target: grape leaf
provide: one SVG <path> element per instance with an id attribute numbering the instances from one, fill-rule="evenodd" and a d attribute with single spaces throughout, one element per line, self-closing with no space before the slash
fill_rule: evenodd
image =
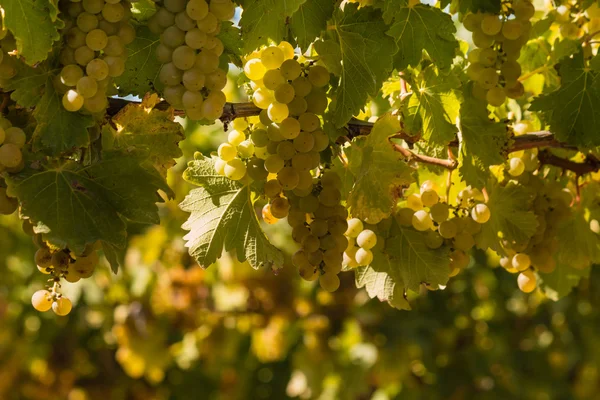
<path id="1" fill-rule="evenodd" d="M 266 45 L 271 40 L 277 43 L 286 37 L 287 27 L 287 19 L 293 15 L 306 0 L 245 0 L 242 5 L 244 10 L 241 17 L 240 22 L 245 53 L 249 53 L 262 45 Z"/>
<path id="2" fill-rule="evenodd" d="M 533 200 L 533 194 L 525 188 L 510 181 L 505 187 L 495 184 L 491 184 L 487 186 L 489 197 L 488 204 L 491 214 L 489 221 L 481 226 L 481 231 L 476 236 L 476 242 L 478 247 L 482 249 L 489 248 L 499 253 L 504 253 L 500 244 L 499 232 L 503 238 L 507 240 L 522 243 L 526 242 L 535 234 L 538 224 L 536 216 L 532 211 L 527 211 Z"/>
<path id="3" fill-rule="evenodd" d="M 600 236 L 595 233 L 590 229 L 590 225 L 585 216 L 586 210 L 579 209 L 561 224 L 557 232 L 556 238 L 558 243 L 556 258 L 559 263 L 579 268 L 584 268 L 591 264 L 600 262 Z"/>
<path id="4" fill-rule="evenodd" d="M 13 34 L 16 40 L 18 53 L 25 61 L 28 65 L 33 65 L 42 61 L 47 58 L 54 42 L 60 40 L 58 29 L 65 27 L 63 21 L 58 18 L 58 12 L 57 1 L 45 0 L 2 0 L 2 6 L 4 13 L 4 24 Z"/>
<path id="5" fill-rule="evenodd" d="M 104 150 L 117 149 L 128 149 L 133 148 L 146 150 L 150 156 L 149 159 L 164 177 L 168 169 L 175 165 L 175 159 L 184 155 L 177 144 L 184 139 L 183 127 L 174 120 L 173 110 L 161 111 L 153 108 L 161 99 L 155 94 L 145 97 L 141 104 L 129 104 L 113 117 L 112 121 L 116 127 L 116 130 L 108 124 L 103 126 L 102 144 Z"/>
<path id="6" fill-rule="evenodd" d="M 596 128 L 600 122 L 600 115 L 598 111 L 600 107 L 600 55 L 595 56 L 590 63 L 590 68 L 586 65 L 581 51 L 572 58 L 565 58 L 559 64 L 559 74 L 561 78 L 561 84 L 559 88 L 551 93 L 539 96 L 531 104 L 530 111 L 540 111 L 544 119 L 558 140 L 575 145 L 585 146 L 600 145 L 600 137 Z"/>
<path id="7" fill-rule="evenodd" d="M 412 82 L 411 86 L 415 88 L 408 102 L 407 109 L 408 113 L 405 117 L 405 126 L 411 132 L 415 133 L 420 131 L 422 139 L 431 146 L 446 145 L 454 139 L 457 129 L 455 122 L 459 112 L 460 104 L 456 89 L 461 86 L 458 78 L 452 74 L 444 75 L 436 70 L 432 65 L 425 69 L 420 77 Z"/>
<path id="8" fill-rule="evenodd" d="M 159 222 L 156 191 L 160 189 L 171 192 L 163 178 L 154 169 L 142 166 L 146 156 L 123 152 L 104 152 L 102 160 L 89 166 L 84 166 L 71 161 L 59 166 L 30 167 L 7 178 L 8 185 L 21 202 L 21 213 L 44 227 L 45 239 L 61 247 L 68 247 L 76 252 L 82 252 L 87 244 L 101 240 L 117 248 L 125 247 L 127 220 L 139 223 L 150 224 Z"/>
<path id="9" fill-rule="evenodd" d="M 146 21 L 153 15 L 155 14 L 156 10 L 156 2 L 152 0 L 138 0 L 140 1 L 131 2 L 131 11 L 132 15 L 136 20 L 141 22 Z"/>
<path id="10" fill-rule="evenodd" d="M 542 273 L 538 273 L 541 279 L 539 286 L 544 293 L 546 297 L 554 301 L 557 301 L 566 296 L 571 292 L 573 288 L 577 287 L 582 278 L 588 278 L 591 270 L 590 267 L 582 269 L 576 269 L 564 264 L 557 264 L 556 268 L 553 272 L 548 274 Z"/>
<path id="11" fill-rule="evenodd" d="M 43 95 L 47 79 L 59 71 L 48 70 L 46 66 L 42 65 L 35 68 L 28 66 L 22 62 L 17 62 L 17 75 L 11 79 L 2 82 L 4 91 L 11 92 L 11 99 L 18 103 L 21 107 L 34 107 L 40 100 Z"/>
<path id="12" fill-rule="evenodd" d="M 400 70 L 404 70 L 409 66 L 415 66 L 422 60 L 422 50 L 426 51 L 434 64 L 443 69 L 447 68 L 451 65 L 459 46 L 458 42 L 455 37 L 456 28 L 450 16 L 437 8 L 422 4 L 411 7 L 399 7 L 395 0 L 387 0 L 383 16 L 386 21 L 393 21 L 388 33 L 397 43 L 399 50 L 395 58 L 397 63 L 395 67 Z"/>
<path id="13" fill-rule="evenodd" d="M 102 241 L 102 249 L 107 260 L 108 261 L 112 271 L 116 274 L 118 271 L 120 266 L 123 266 L 127 247 L 119 248 L 109 243 Z"/>
<path id="14" fill-rule="evenodd" d="M 159 43 L 159 36 L 153 33 L 144 25 L 141 25 L 136 27 L 136 36 L 133 42 L 127 46 L 128 56 L 126 62 L 124 73 L 115 80 L 121 95 L 134 95 L 142 97 L 149 92 L 162 90 L 162 83 L 157 79 L 162 65 L 156 58 L 155 51 Z"/>
<path id="15" fill-rule="evenodd" d="M 332 17 L 334 6 L 334 2 L 318 0 L 307 0 L 290 19 L 290 26 L 292 34 L 295 36 L 297 44 L 302 50 L 306 50 L 311 43 L 315 40 L 315 38 L 320 36 L 322 31 L 326 29 L 328 20 Z"/>
<path id="16" fill-rule="evenodd" d="M 491 165 L 502 164 L 505 160 L 503 154 L 507 151 L 508 137 L 506 126 L 502 123 L 491 121 L 488 116 L 487 106 L 485 102 L 480 101 L 474 98 L 471 93 L 471 85 L 468 85 L 464 94 L 464 100 L 460 109 L 460 144 L 459 149 L 460 173 L 467 184 L 480 188 L 484 186 L 490 176 L 489 169 Z"/>
<path id="17" fill-rule="evenodd" d="M 347 167 L 355 178 L 355 183 L 348 196 L 347 203 L 352 215 L 370 223 L 377 223 L 391 214 L 399 196 L 398 187 L 414 182 L 413 169 L 403 162 L 401 154 L 395 151 L 388 138 L 400 130 L 398 118 L 390 114 L 386 114 L 376 122 L 369 136 L 355 138 L 349 147 L 344 149 L 348 162 Z"/>
<path id="18" fill-rule="evenodd" d="M 239 58 L 243 55 L 241 50 L 243 47 L 243 42 L 240 34 L 240 30 L 238 27 L 234 26 L 232 22 L 225 21 L 221 23 L 220 33 L 216 36 L 220 39 L 224 46 L 224 51 L 230 54 Z"/>
<path id="19" fill-rule="evenodd" d="M 33 114 L 37 122 L 33 135 L 33 143 L 34 151 L 42 151 L 51 155 L 57 155 L 81 147 L 86 147 L 89 143 L 89 136 L 87 128 L 94 126 L 94 121 L 91 116 L 82 114 L 77 112 L 70 112 L 64 109 L 61 96 L 56 90 L 50 78 L 46 81 L 45 91 L 35 109 Z"/>
<path id="20" fill-rule="evenodd" d="M 229 251 L 235 251 L 240 262 L 248 260 L 251 266 L 256 269 L 264 265 L 274 264 L 278 266 L 283 265 L 283 254 L 275 247 L 269 241 L 261 228 L 252 203 L 250 187 L 218 175 L 215 171 L 213 161 L 198 154 L 195 160 L 189 163 L 184 175 L 184 180 L 202 187 L 192 190 L 180 205 L 181 209 L 192 214 L 182 228 L 190 231 L 184 238 L 190 253 L 203 268 L 207 268 L 219 258 L 224 250 Z"/>
<path id="21" fill-rule="evenodd" d="M 466 14 L 468 12 L 478 12 L 476 11 L 487 12 L 497 14 L 501 11 L 501 1 L 499 0 L 442 0 L 440 9 L 444 9 L 447 5 L 452 4 L 450 9 L 458 9 L 462 14 Z"/>
<path id="22" fill-rule="evenodd" d="M 359 10 L 357 4 L 347 4 L 343 11 L 337 10 L 334 15 L 334 34 L 336 41 L 330 40 L 316 42 L 314 46 L 316 50 L 329 70 L 335 73 L 339 72 L 340 79 L 336 94 L 336 101 L 330 105 L 328 116 L 337 128 L 344 126 L 350 119 L 362 109 L 369 95 L 375 96 L 392 69 L 393 56 L 396 52 L 396 46 L 393 40 L 385 34 L 387 26 L 381 22 L 381 11 L 370 7 L 366 7 Z"/>

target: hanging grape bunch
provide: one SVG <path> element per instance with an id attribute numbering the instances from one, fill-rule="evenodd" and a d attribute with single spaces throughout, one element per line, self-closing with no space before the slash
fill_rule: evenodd
<path id="1" fill-rule="evenodd" d="M 24 167 L 22 151 L 26 141 L 26 136 L 23 130 L 17 127 L 13 127 L 11 122 L 4 117 L 0 117 L 0 174 L 5 171 L 9 173 L 16 173 L 21 171 Z M 10 196 L 7 190 L 6 184 L 3 178 L 0 178 L 0 214 L 8 215 L 14 213 L 18 206 L 18 202 L 16 198 Z"/>
<path id="2" fill-rule="evenodd" d="M 469 66 L 467 70 L 467 76 L 476 83 L 473 86 L 473 95 L 479 99 L 487 101 L 491 105 L 497 107 L 505 103 L 506 98 L 516 99 L 524 95 L 524 88 L 519 79 L 521 75 L 521 67 L 517 60 L 520 55 L 521 48 L 527 43 L 532 25 L 530 21 L 535 12 L 535 8 L 528 0 L 517 0 L 504 6 L 502 15 L 476 13 L 470 13 L 465 16 L 463 23 L 466 29 L 472 32 L 472 39 L 476 48 L 468 53 Z"/>
<path id="3" fill-rule="evenodd" d="M 206 120 L 213 121 L 221 116 L 226 100 L 225 95 L 222 91 L 227 82 L 227 72 L 219 67 L 219 58 L 224 50 L 223 43 L 216 36 L 220 31 L 220 22 L 232 19 L 235 12 L 235 4 L 229 0 L 213 0 L 209 2 L 202 0 L 164 0 L 154 16 L 149 20 L 148 25 L 153 32 L 160 34 L 160 43 L 156 49 L 156 57 L 163 65 L 159 74 L 159 80 L 165 86 L 163 94 L 164 98 L 176 109 L 185 110 L 187 117 L 193 120 Z"/>
<path id="4" fill-rule="evenodd" d="M 127 55 L 125 47 L 135 39 L 135 30 L 129 22 L 130 16 L 130 2 L 122 0 L 61 0 L 60 5 L 64 10 L 65 26 L 64 45 L 60 54 L 60 62 L 63 67 L 55 83 L 57 90 L 63 94 L 62 103 L 66 110 L 73 112 L 83 109 L 88 112 L 95 113 L 104 111 L 108 104 L 107 97 L 116 94 L 116 89 L 113 84 L 113 79 L 124 74 Z"/>

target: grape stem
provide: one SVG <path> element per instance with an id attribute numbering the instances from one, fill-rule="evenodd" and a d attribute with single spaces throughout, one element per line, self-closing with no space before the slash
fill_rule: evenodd
<path id="1" fill-rule="evenodd" d="M 538 159 L 542 164 L 555 166 L 564 170 L 568 170 L 574 172 L 578 177 L 592 172 L 596 172 L 600 170 L 600 160 L 594 156 L 590 154 L 587 155 L 584 161 L 580 163 L 556 156 L 548 150 L 541 150 L 538 154 Z"/>

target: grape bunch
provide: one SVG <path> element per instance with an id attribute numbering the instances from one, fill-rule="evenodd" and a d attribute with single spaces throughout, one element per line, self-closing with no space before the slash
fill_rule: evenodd
<path id="1" fill-rule="evenodd" d="M 185 110 L 187 117 L 193 120 L 206 120 L 213 121 L 221 116 L 226 99 L 223 89 L 227 83 L 227 72 L 219 67 L 220 63 L 219 59 L 224 50 L 224 45 L 216 36 L 220 31 L 220 22 L 232 19 L 235 12 L 235 4 L 230 0 L 213 0 L 209 2 L 202 0 L 163 0 L 162 5 L 148 22 L 149 28 L 155 33 L 160 34 L 160 43 L 156 49 L 156 57 L 163 65 L 159 73 L 159 80 L 165 87 L 163 94 L 164 99 L 177 109 Z"/>
<path id="2" fill-rule="evenodd" d="M 21 128 L 13 127 L 11 122 L 4 117 L 0 117 L 0 174 L 5 171 L 9 173 L 15 173 L 19 172 L 24 168 L 24 164 L 22 150 L 26 142 L 26 134 Z M 18 207 L 18 203 L 17 199 L 10 195 L 6 186 L 4 179 L 0 177 L 0 214 L 8 215 L 14 213 Z"/>
<path id="3" fill-rule="evenodd" d="M 62 68 L 54 83 L 57 90 L 63 94 L 62 101 L 63 106 L 67 111 L 76 112 L 82 109 L 90 113 L 103 112 L 108 105 L 107 96 L 116 94 L 113 79 L 124 74 L 127 55 L 126 46 L 135 39 L 135 29 L 129 22 L 131 17 L 130 2 L 123 0 L 61 0 L 60 4 L 65 14 L 64 45 L 60 53 L 59 58 Z"/>
<path id="4" fill-rule="evenodd" d="M 533 4 L 527 0 L 515 0 L 511 3 L 505 3 L 503 15 L 476 13 L 468 13 L 463 20 L 464 27 L 472 33 L 472 40 L 476 48 L 470 51 L 467 57 L 470 64 L 467 70 L 468 77 L 475 82 L 473 86 L 473 95 L 495 107 L 501 106 L 507 98 L 516 99 L 524 95 L 524 88 L 519 79 L 521 75 L 521 67 L 517 60 L 520 55 L 521 48 L 527 43 L 532 25 L 530 21 L 536 11 Z"/>
<path id="5" fill-rule="evenodd" d="M 413 228 L 426 234 L 425 241 L 428 248 L 436 249 L 445 244 L 449 245 L 451 249 L 450 258 L 450 276 L 454 276 L 469 265 L 470 258 L 467 252 L 473 248 L 476 244 L 474 236 L 481 230 L 481 225 L 487 223 L 491 216 L 490 208 L 484 203 L 484 196 L 478 189 L 467 187 L 458 193 L 455 207 L 442 200 L 435 189 L 435 185 L 430 181 L 424 181 L 420 188 L 420 193 L 414 193 L 406 196 L 406 206 L 400 209 L 397 214 L 397 219 L 400 225 Z"/>
<path id="6" fill-rule="evenodd" d="M 348 228 L 345 234 L 348 240 L 348 245 L 343 256 L 343 266 L 347 268 L 355 268 L 361 266 L 369 266 L 373 260 L 373 256 L 372 249 L 377 245 L 378 241 L 376 233 L 369 229 L 365 229 L 362 221 L 357 218 L 348 219 Z"/>

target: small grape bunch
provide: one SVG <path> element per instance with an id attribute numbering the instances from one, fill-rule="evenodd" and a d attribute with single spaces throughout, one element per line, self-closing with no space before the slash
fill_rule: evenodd
<path id="1" fill-rule="evenodd" d="M 470 13 L 465 16 L 463 23 L 466 29 L 472 32 L 472 40 L 476 48 L 469 52 L 467 58 L 470 63 L 467 69 L 467 76 L 476 83 L 473 86 L 473 94 L 476 98 L 486 101 L 492 106 L 497 107 L 503 105 L 507 98 L 517 99 L 524 94 L 524 88 L 519 79 L 521 72 L 521 67 L 518 61 L 521 49 L 527 42 L 532 25 L 530 21 L 536 11 L 533 4 L 527 0 L 516 0 L 504 6 L 502 15 L 483 13 Z"/>
<path id="2" fill-rule="evenodd" d="M 108 105 L 107 96 L 117 94 L 112 80 L 125 72 L 127 53 L 125 46 L 133 42 L 136 34 L 134 27 L 129 23 L 131 17 L 130 2 L 125 0 L 63 0 L 60 4 L 66 15 L 66 26 L 64 30 L 64 45 L 60 53 L 59 58 L 62 68 L 54 83 L 56 90 L 63 94 L 62 101 L 63 106 L 67 111 L 76 112 L 83 109 L 90 113 L 103 112 Z"/>
<path id="3" fill-rule="evenodd" d="M 0 117 L 0 174 L 4 171 L 11 173 L 17 173 L 24 169 L 24 164 L 22 150 L 26 142 L 26 134 L 20 127 L 13 127 L 11 122 L 4 117 Z M 12 196 L 5 184 L 4 179 L 0 178 L 0 214 L 8 215 L 14 213 L 18 206 L 18 202 L 16 198 Z"/>
<path id="4" fill-rule="evenodd" d="M 149 28 L 155 33 L 160 34 L 160 43 L 156 49 L 156 57 L 163 65 L 159 73 L 159 80 L 165 87 L 163 93 L 164 99 L 175 108 L 185 110 L 187 117 L 193 120 L 206 120 L 213 121 L 221 116 L 226 100 L 223 90 L 227 83 L 227 72 L 220 67 L 220 57 L 224 50 L 224 45 L 217 36 L 220 31 L 221 22 L 232 19 L 235 12 L 235 4 L 230 0 L 163 0 L 162 5 L 148 22 Z"/>
<path id="5" fill-rule="evenodd" d="M 34 293 L 32 297 L 32 304 L 35 309 L 40 312 L 45 312 L 52 309 L 55 314 L 59 316 L 66 316 L 72 311 L 72 303 L 70 299 L 57 292 L 58 286 L 49 289 L 39 290 Z"/>
<path id="6" fill-rule="evenodd" d="M 357 218 L 348 219 L 348 228 L 345 233 L 348 240 L 348 246 L 344 252 L 343 261 L 343 266 L 347 268 L 355 268 L 361 266 L 367 266 L 371 264 L 373 260 L 373 256 L 372 249 L 377 245 L 378 239 L 376 233 L 369 229 L 365 229 L 362 221 Z"/>

